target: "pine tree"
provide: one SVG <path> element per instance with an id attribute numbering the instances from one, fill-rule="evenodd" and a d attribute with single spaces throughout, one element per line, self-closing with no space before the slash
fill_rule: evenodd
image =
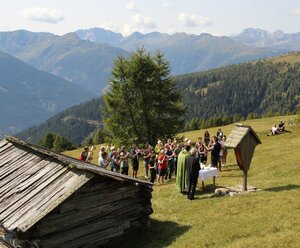
<path id="1" fill-rule="evenodd" d="M 69 150 L 73 148 L 73 145 L 65 138 L 59 135 L 54 133 L 49 132 L 47 133 L 46 133 L 44 137 L 40 140 L 39 145 L 41 146 L 57 152 L 60 152 L 65 150 Z"/>
<path id="2" fill-rule="evenodd" d="M 56 135 L 54 133 L 48 132 L 49 133 L 45 133 L 47 134 L 40 140 L 39 145 L 43 147 L 48 149 L 52 149 L 53 147 L 53 143 Z"/>
<path id="3" fill-rule="evenodd" d="M 61 152 L 66 150 L 70 150 L 72 148 L 72 144 L 65 138 L 59 135 L 56 135 L 53 143 L 53 150 L 57 152 Z"/>
<path id="4" fill-rule="evenodd" d="M 154 145 L 158 139 L 165 139 L 172 136 L 182 128 L 183 124 L 183 116 L 185 109 L 181 101 L 181 96 L 177 90 L 174 82 L 170 76 L 170 70 L 169 63 L 164 59 L 163 55 L 158 51 L 153 57 L 142 48 L 133 53 L 130 58 L 118 57 L 115 62 L 109 87 L 104 96 L 105 104 L 104 111 L 106 115 L 104 121 L 107 137 L 111 137 L 113 143 L 129 144 L 135 142 L 139 144 L 144 143 L 149 143 Z"/>
<path id="5" fill-rule="evenodd" d="M 105 142 L 105 134 L 103 130 L 101 129 L 97 129 L 93 136 L 92 141 L 93 144 L 96 145 L 101 144 Z"/>

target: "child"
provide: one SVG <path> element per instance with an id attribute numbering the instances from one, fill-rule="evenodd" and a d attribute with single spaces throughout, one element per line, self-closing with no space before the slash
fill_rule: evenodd
<path id="1" fill-rule="evenodd" d="M 160 154 L 158 158 L 158 171 L 159 169 L 158 183 L 160 183 L 160 178 L 162 181 L 163 184 L 164 182 L 164 177 L 166 174 L 168 160 L 168 156 L 166 155 L 164 150 L 162 150 L 161 149 Z"/>
<path id="2" fill-rule="evenodd" d="M 154 152 L 151 152 L 150 158 L 148 164 L 150 172 L 150 182 L 153 183 L 154 183 L 156 176 L 156 170 L 155 163 L 156 157 Z"/>

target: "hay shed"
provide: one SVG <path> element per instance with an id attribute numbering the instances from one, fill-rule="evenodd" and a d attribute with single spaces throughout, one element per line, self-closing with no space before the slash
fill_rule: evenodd
<path id="1" fill-rule="evenodd" d="M 234 128 L 229 135 L 225 143 L 225 146 L 229 148 L 234 148 L 237 163 L 240 169 L 243 170 L 244 179 L 243 184 L 243 190 L 247 192 L 247 173 L 250 167 L 251 162 L 255 149 L 255 148 L 258 144 L 262 144 L 259 138 L 255 132 L 251 127 L 252 126 L 241 125 L 237 124 Z"/>
<path id="2" fill-rule="evenodd" d="M 65 247 L 98 247 L 106 244 L 122 235 L 133 227 L 147 226 L 152 209 L 151 203 L 152 189 L 152 184 L 145 181 L 136 179 L 100 168 L 94 165 L 60 154 L 47 150 L 12 137 L 8 137 L 0 142 L 0 247 Z"/>

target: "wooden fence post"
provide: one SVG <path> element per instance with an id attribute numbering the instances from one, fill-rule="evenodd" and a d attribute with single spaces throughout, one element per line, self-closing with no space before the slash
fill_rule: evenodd
<path id="1" fill-rule="evenodd" d="M 243 191 L 247 191 L 247 173 L 248 171 L 247 170 L 243 170 Z"/>

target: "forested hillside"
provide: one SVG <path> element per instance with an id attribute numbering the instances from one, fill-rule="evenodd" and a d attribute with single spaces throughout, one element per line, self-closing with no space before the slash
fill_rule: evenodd
<path id="1" fill-rule="evenodd" d="M 102 99 L 98 98 L 72 107 L 52 117 L 45 122 L 40 125 L 30 128 L 18 134 L 18 137 L 28 140 L 33 143 L 38 143 L 43 136 L 48 132 L 53 132 L 59 134 L 64 137 L 68 138 L 68 140 L 74 144 L 80 144 L 84 138 L 101 126 L 101 109 Z"/>
<path id="2" fill-rule="evenodd" d="M 231 66 L 200 73 L 197 73 L 176 77 L 178 87 L 182 90 L 186 104 L 190 107 L 187 115 L 187 119 L 194 117 L 205 119 L 214 116 L 220 117 L 229 116 L 236 114 L 240 114 L 245 117 L 250 113 L 255 113 L 259 115 L 264 115 L 269 112 L 283 114 L 294 113 L 299 109 L 300 93 L 300 53 L 294 53 L 294 63 L 292 64 L 285 61 L 284 57 L 280 59 L 273 59 L 278 63 L 273 63 L 272 60 L 261 61 Z"/>
<path id="3" fill-rule="evenodd" d="M 238 121 L 249 116 L 282 115 L 290 113 L 295 113 L 300 108 L 300 53 L 292 53 L 287 55 L 266 60 L 243 64 L 225 67 L 205 72 L 184 75 L 175 77 L 177 84 L 183 95 L 185 104 L 189 107 L 186 113 L 186 120 L 189 121 L 194 117 L 198 119 L 207 121 L 209 118 L 220 119 L 226 119 L 229 121 Z M 44 135 L 46 131 L 52 131 L 58 133 L 67 138 L 74 143 L 79 143 L 96 128 L 95 122 L 88 121 L 86 120 L 101 121 L 101 115 L 100 110 L 101 100 L 97 99 L 71 108 L 55 116 L 42 125 L 30 129 L 20 134 L 20 138 L 31 138 L 31 142 L 37 142 Z"/>

